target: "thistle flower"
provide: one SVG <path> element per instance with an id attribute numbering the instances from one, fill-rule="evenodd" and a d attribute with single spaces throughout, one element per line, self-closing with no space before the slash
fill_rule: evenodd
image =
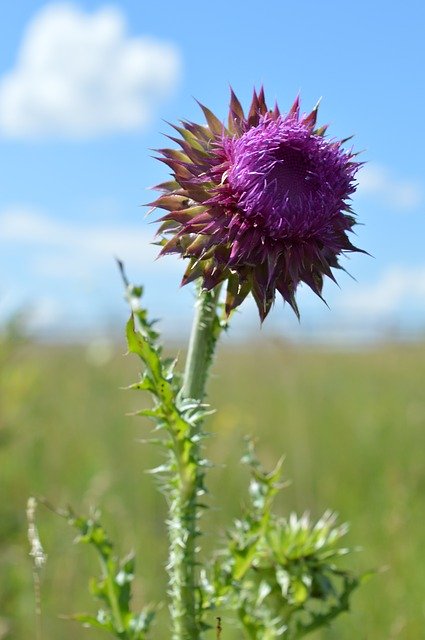
<path id="1" fill-rule="evenodd" d="M 305 282 L 321 299 L 324 275 L 335 281 L 332 269 L 340 267 L 338 259 L 341 254 L 360 250 L 352 245 L 347 234 L 356 222 L 348 201 L 356 186 L 354 177 L 361 163 L 354 161 L 355 154 L 342 148 L 343 142 L 325 138 L 326 125 L 316 128 L 317 106 L 307 115 L 301 115 L 298 97 L 287 114 L 281 114 L 277 105 L 269 111 L 262 88 L 259 94 L 255 93 L 247 116 L 232 90 L 227 128 L 208 108 L 200 104 L 206 120 L 204 125 L 183 121 L 181 126 L 173 126 L 182 138 L 170 137 L 181 149 L 161 149 L 159 159 L 171 168 L 174 179 L 155 187 L 163 193 L 151 205 L 169 211 L 160 220 L 162 224 L 158 232 L 163 235 L 161 255 L 176 253 L 189 260 L 182 284 L 201 278 L 203 288 L 209 290 L 227 280 L 226 313 L 231 313 L 251 291 L 263 322 L 279 292 L 299 317 L 295 294 L 298 284 Z"/>

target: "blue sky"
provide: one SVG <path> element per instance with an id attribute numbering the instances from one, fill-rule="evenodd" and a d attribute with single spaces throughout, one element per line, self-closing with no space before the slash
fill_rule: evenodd
<path id="1" fill-rule="evenodd" d="M 248 104 L 254 86 L 264 85 L 268 98 L 287 109 L 299 91 L 306 111 L 321 97 L 320 123 L 329 123 L 331 137 L 355 136 L 353 144 L 367 162 L 353 203 L 359 219 L 356 243 L 375 257 L 356 255 L 343 263 L 356 280 L 339 275 L 340 289 L 330 282 L 325 293 L 331 312 L 308 290 L 300 290 L 301 327 L 279 300 L 267 322 L 268 330 L 296 336 L 329 331 L 373 332 L 382 324 L 408 331 L 425 325 L 425 178 L 423 110 L 425 92 L 423 79 L 425 10 L 423 3 L 310 1 L 261 3 L 217 0 L 209 5 L 190 1 L 145 3 L 129 0 L 112 3 L 89 0 L 65 3 L 25 0 L 2 7 L 0 59 L 0 317 L 5 317 L 15 308 L 27 309 L 31 326 L 42 334 L 104 332 L 124 321 L 126 312 L 113 255 L 124 259 L 131 279 L 146 285 L 146 300 L 167 328 L 188 327 L 193 292 L 178 288 L 183 265 L 172 257 L 154 262 L 155 250 L 150 244 L 154 231 L 141 205 L 154 197 L 146 188 L 167 178 L 167 168 L 153 159 L 150 149 L 165 146 L 161 133 L 169 131 L 164 121 L 201 118 L 194 96 L 225 118 L 230 83 L 244 104 Z M 259 325 L 250 301 L 234 321 L 234 332 Z"/>

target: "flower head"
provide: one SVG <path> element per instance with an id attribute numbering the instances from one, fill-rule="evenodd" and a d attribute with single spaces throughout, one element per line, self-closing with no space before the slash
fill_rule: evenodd
<path id="1" fill-rule="evenodd" d="M 161 254 L 176 253 L 189 260 L 182 284 L 201 278 L 203 288 L 210 289 L 227 280 L 226 312 L 230 313 L 252 291 L 262 321 L 266 317 L 278 291 L 298 315 L 295 293 L 299 283 L 304 282 L 321 298 L 324 275 L 334 280 L 332 268 L 341 268 L 337 259 L 345 252 L 361 251 L 351 244 L 347 234 L 356 223 L 348 201 L 355 188 L 355 175 L 361 163 L 354 161 L 355 154 L 342 148 L 343 141 L 325 139 L 326 126 L 316 128 L 317 106 L 309 115 L 301 115 L 298 98 L 287 114 L 281 114 L 277 106 L 269 111 L 262 89 L 259 94 L 255 93 L 247 116 L 232 90 L 227 128 L 202 104 L 206 125 L 185 122 L 175 128 L 182 138 L 172 138 L 182 149 L 162 149 L 160 159 L 172 169 L 174 179 L 155 187 L 163 193 L 151 204 L 169 212 L 161 218 L 160 233 L 164 236 Z"/>

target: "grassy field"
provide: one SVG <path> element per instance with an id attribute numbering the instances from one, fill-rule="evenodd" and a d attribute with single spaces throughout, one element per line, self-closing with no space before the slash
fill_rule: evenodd
<path id="1" fill-rule="evenodd" d="M 389 345 L 353 353 L 292 346 L 277 340 L 220 349 L 210 386 L 209 401 L 219 410 L 210 420 L 209 458 L 217 465 L 210 473 L 211 508 L 204 521 L 207 532 L 202 544 L 207 554 L 244 503 L 247 477 L 239 462 L 245 432 L 258 437 L 258 450 L 264 466 L 272 466 L 282 452 L 286 454 L 285 477 L 293 481 L 275 505 L 281 513 L 309 511 L 317 517 L 329 506 L 351 523 L 349 543 L 363 548 L 352 560 L 359 572 L 371 568 L 382 570 L 354 597 L 352 613 L 341 618 L 332 628 L 310 637 L 314 640 L 419 640 L 425 636 L 425 559 L 425 345 Z M 147 434 L 148 426 L 139 418 L 124 417 L 143 403 L 142 395 L 119 390 L 136 379 L 138 362 L 119 353 L 102 365 L 87 358 L 86 348 L 38 346 L 25 344 L 11 349 L 0 362 L 0 640 L 34 639 L 34 601 L 26 535 L 25 506 L 28 495 L 43 495 L 57 505 L 71 504 L 85 514 L 93 504 L 102 508 L 104 522 L 123 553 L 133 548 L 137 554 L 137 601 L 161 602 L 165 589 L 166 533 L 164 529 L 164 505 L 145 470 L 159 462 L 157 451 L 135 441 Z M 76 623 L 60 619 L 61 614 L 95 610 L 86 589 L 88 576 L 98 570 L 90 548 L 72 545 L 73 533 L 64 521 L 40 506 L 38 517 L 39 532 L 49 557 L 42 578 L 43 640 L 102 639 L 100 632 L 81 629 Z M 156 638 L 167 638 L 165 605 L 160 611 Z M 223 640 L 239 637 L 223 620 Z"/>

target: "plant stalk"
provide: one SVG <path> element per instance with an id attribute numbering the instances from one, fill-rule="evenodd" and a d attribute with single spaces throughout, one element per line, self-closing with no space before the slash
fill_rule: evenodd
<path id="1" fill-rule="evenodd" d="M 221 327 L 216 310 L 221 288 L 221 284 L 212 291 L 200 290 L 196 304 L 194 318 L 190 337 L 183 382 L 182 393 L 182 398 L 191 398 L 202 401 L 204 397 L 207 378 L 210 366 Z"/>
<path id="2" fill-rule="evenodd" d="M 201 636 L 200 612 L 198 610 L 197 564 L 196 559 L 197 551 L 196 540 L 199 534 L 198 525 L 200 507 L 198 501 L 203 489 L 204 468 L 201 464 L 199 424 L 196 433 L 191 433 L 184 446 L 174 447 L 178 470 L 178 480 L 171 494 L 169 530 L 170 540 L 170 554 L 169 561 L 171 608 L 173 627 L 173 640 L 198 640 Z M 221 328 L 217 313 L 217 307 L 221 286 L 210 292 L 199 290 L 190 339 L 181 394 L 181 400 L 189 399 L 203 402 L 208 374 Z"/>

